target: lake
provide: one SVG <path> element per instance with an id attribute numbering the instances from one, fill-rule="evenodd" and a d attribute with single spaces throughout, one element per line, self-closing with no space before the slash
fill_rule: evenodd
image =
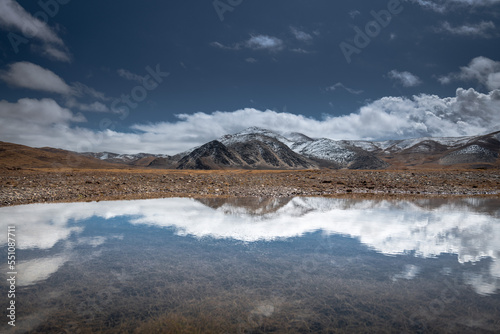
<path id="1" fill-rule="evenodd" d="M 173 198 L 151 200 L 55 204 L 36 204 L 0 208 L 0 233 L 3 312 L 0 330 L 9 333 L 165 332 L 172 333 L 211 332 L 215 333 L 366 332 L 409 333 L 434 332 L 490 333 L 500 331 L 500 199 L 482 198 L 375 200 L 320 198 L 262 198 L 206 199 Z M 15 226 L 15 297 L 8 299 L 9 279 L 7 234 L 9 226 Z M 7 308 L 11 300 L 15 300 L 15 327 L 8 325 Z"/>

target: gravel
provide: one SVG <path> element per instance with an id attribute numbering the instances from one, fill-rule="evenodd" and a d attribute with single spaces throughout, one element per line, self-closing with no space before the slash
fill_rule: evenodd
<path id="1" fill-rule="evenodd" d="M 364 196 L 407 195 L 469 196 L 486 195 L 500 196 L 500 170 L 444 170 L 392 171 L 328 170 L 298 171 L 249 171 L 245 170 L 225 171 L 130 170 L 69 170 L 26 169 L 22 170 L 0 170 L 0 206 L 34 203 L 90 201 L 132 199 L 172 197 L 274 197 L 309 196 L 334 196 L 351 195 Z"/>

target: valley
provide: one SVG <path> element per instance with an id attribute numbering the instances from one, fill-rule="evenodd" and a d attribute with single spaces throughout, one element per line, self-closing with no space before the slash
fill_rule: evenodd
<path id="1" fill-rule="evenodd" d="M 500 132 L 470 137 L 446 138 L 423 138 L 377 142 L 363 141 L 335 140 L 324 138 L 315 139 L 299 133 L 282 134 L 259 128 L 249 128 L 239 133 L 224 136 L 200 146 L 172 156 L 164 154 L 120 154 L 108 152 L 80 153 L 53 148 L 35 148 L 9 143 L 0 143 L 0 206 L 31 203 L 89 201 L 170 197 L 283 197 L 306 196 L 442 196 L 500 195 Z"/>

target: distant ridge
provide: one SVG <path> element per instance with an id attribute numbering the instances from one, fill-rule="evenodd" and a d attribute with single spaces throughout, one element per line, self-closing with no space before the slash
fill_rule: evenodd
<path id="1" fill-rule="evenodd" d="M 0 168 L 9 169 L 32 168 L 53 168 L 70 167 L 74 168 L 83 166 L 86 168 L 122 168 L 127 167 L 122 164 L 114 164 L 107 161 L 101 160 L 70 151 L 46 147 L 42 148 L 32 148 L 27 146 L 4 142 L 0 142 Z"/>
<path id="2" fill-rule="evenodd" d="M 377 141 L 347 140 L 334 140 L 326 138 L 313 138 L 297 132 L 283 135 L 267 129 L 252 127 L 235 134 L 229 134 L 200 146 L 174 156 L 143 153 L 135 154 L 119 154 L 108 152 L 95 152 L 79 153 L 49 148 L 36 149 L 25 146 L 0 142 L 0 167 L 39 167 L 64 166 L 66 161 L 78 161 L 82 167 L 94 168 L 139 167 L 173 169 L 200 169 L 204 170 L 219 169 L 316 169 L 324 168 L 335 169 L 372 169 L 431 168 L 499 168 L 500 140 L 500 130 L 485 135 L 435 138 L 429 137 L 399 140 Z"/>

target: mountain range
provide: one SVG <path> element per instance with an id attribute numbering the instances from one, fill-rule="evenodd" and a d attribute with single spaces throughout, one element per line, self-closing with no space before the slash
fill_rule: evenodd
<path id="1" fill-rule="evenodd" d="M 280 134 L 270 130 L 252 127 L 238 133 L 226 135 L 202 145 L 172 156 L 146 153 L 130 154 L 119 154 L 108 152 L 95 152 L 78 153 L 50 148 L 40 148 L 38 153 L 31 152 L 31 161 L 36 154 L 46 164 L 51 160 L 48 154 L 61 154 L 83 161 L 83 165 L 97 165 L 101 163 L 103 167 L 116 166 L 129 166 L 171 169 L 199 169 L 203 170 L 220 169 L 317 169 L 321 168 L 340 169 L 380 169 L 457 167 L 462 168 L 500 168 L 500 131 L 478 136 L 454 137 L 428 137 L 412 139 L 379 141 L 347 140 L 334 140 L 326 138 L 313 138 L 300 133 Z M 7 146 L 12 151 L 17 144 L 0 143 L 0 166 L 6 155 L 12 159 L 12 152 L 8 155 Z M 28 148 L 16 149 L 27 157 Z M 63 158 L 58 156 L 59 164 Z"/>

